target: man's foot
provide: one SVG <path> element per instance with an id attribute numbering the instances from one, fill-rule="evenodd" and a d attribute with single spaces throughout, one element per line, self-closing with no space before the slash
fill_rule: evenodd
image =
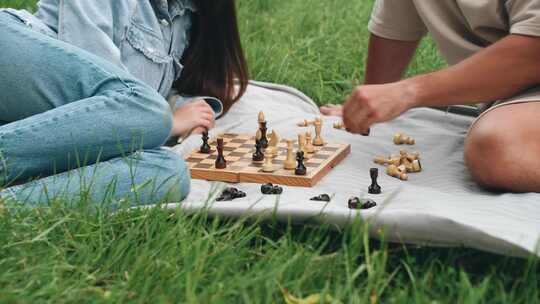
<path id="1" fill-rule="evenodd" d="M 465 160 L 474 180 L 487 189 L 517 192 L 540 192 L 540 145 L 538 138 L 540 134 L 540 124 L 538 124 L 538 118 L 540 114 L 540 102 L 528 102 L 501 106 L 486 113 L 472 126 L 465 143 Z"/>
<path id="2" fill-rule="evenodd" d="M 322 107 L 321 105 L 320 110 L 323 115 L 330 116 L 337 116 L 341 117 L 342 115 L 342 105 L 328 104 L 323 106 Z"/>

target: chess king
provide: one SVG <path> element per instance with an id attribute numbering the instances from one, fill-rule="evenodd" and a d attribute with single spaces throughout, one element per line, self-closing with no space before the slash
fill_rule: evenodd
<path id="1" fill-rule="evenodd" d="M 473 124 L 467 136 L 464 147 L 464 157 L 469 171 L 478 184 L 487 188 L 515 192 L 540 192 L 540 145 L 538 139 L 540 132 L 540 54 L 540 8 L 537 1 L 525 0 L 470 0 L 448 1 L 394 0 L 376 0 L 368 28 L 371 33 L 368 52 L 364 84 L 353 89 L 343 106 L 325 106 L 320 109 L 323 114 L 342 116 L 346 129 L 354 133 L 364 133 L 374 124 L 392 120 L 412 108 L 426 106 L 444 106 L 482 103 L 480 116 Z M 406 79 L 401 79 L 422 37 L 429 31 L 450 66 L 435 72 Z M 515 158 L 519 153 L 519 162 L 517 166 Z"/>

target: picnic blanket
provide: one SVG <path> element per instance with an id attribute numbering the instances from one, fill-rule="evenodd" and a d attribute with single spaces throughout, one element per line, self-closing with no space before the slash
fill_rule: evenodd
<path id="1" fill-rule="evenodd" d="M 323 222 L 340 226 L 346 225 L 359 216 L 370 222 L 370 232 L 374 234 L 383 228 L 389 241 L 435 246 L 463 246 L 513 256 L 540 255 L 540 194 L 499 194 L 484 191 L 474 183 L 466 169 L 463 159 L 463 146 L 467 131 L 474 118 L 426 108 L 411 110 L 392 122 L 373 126 L 370 137 L 357 136 L 330 127 L 339 117 L 325 117 L 324 138 L 333 141 L 351 143 L 352 153 L 313 188 L 284 187 L 284 193 L 279 197 L 262 195 L 258 184 L 239 184 L 234 186 L 246 192 L 248 197 L 230 202 L 213 202 L 221 183 L 193 180 L 191 194 L 179 205 L 190 213 L 205 208 L 209 213 L 229 217 L 238 217 L 254 215 L 282 220 L 291 220 L 296 223 L 313 222 Z M 249 87 L 246 94 L 217 125 L 212 135 L 223 132 L 254 133 L 257 128 L 257 113 L 261 110 L 265 112 L 269 128 L 278 130 L 282 137 L 295 138 L 299 131 L 296 122 L 319 115 L 318 107 L 311 99 L 293 88 L 271 84 L 253 82 Z M 417 143 L 412 147 L 404 147 L 421 152 L 423 172 L 410 175 L 409 181 L 404 182 L 388 176 L 381 171 L 379 182 L 383 189 L 383 195 L 368 195 L 367 190 L 370 183 L 369 168 L 378 166 L 373 163 L 374 156 L 395 154 L 401 148 L 393 144 L 392 137 L 398 130 L 415 138 Z M 360 211 L 347 209 L 347 200 L 352 196 L 372 198 L 379 204 L 376 208 Z M 172 149 L 185 156 L 201 144 L 200 136 L 193 136 Z M 330 203 L 312 202 L 309 198 L 322 193 L 335 195 Z"/>

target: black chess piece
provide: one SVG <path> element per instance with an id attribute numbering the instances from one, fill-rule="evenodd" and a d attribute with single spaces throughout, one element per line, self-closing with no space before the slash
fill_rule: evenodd
<path id="1" fill-rule="evenodd" d="M 218 138 L 217 141 L 217 147 L 218 155 L 215 162 L 215 168 L 218 169 L 224 169 L 227 167 L 227 163 L 224 157 L 223 152 L 224 145 L 223 138 Z"/>
<path id="2" fill-rule="evenodd" d="M 267 129 L 267 122 L 260 122 L 260 126 L 261 136 L 260 140 L 262 148 L 266 149 L 268 146 Z"/>
<path id="3" fill-rule="evenodd" d="M 283 192 L 283 188 L 279 186 L 278 187 L 277 185 L 273 187 L 272 192 L 271 194 L 278 195 L 282 194 Z"/>
<path id="4" fill-rule="evenodd" d="M 254 154 L 253 152 L 252 159 L 254 161 L 259 162 L 264 160 L 264 154 L 262 151 L 262 144 L 260 140 L 256 140 L 255 148 L 256 150 Z"/>
<path id="5" fill-rule="evenodd" d="M 241 191 L 236 188 L 232 187 L 228 188 L 227 188 L 222 192 L 221 196 L 216 199 L 218 201 L 231 201 L 239 198 L 243 198 L 247 196 L 247 194 L 245 192 Z"/>
<path id="6" fill-rule="evenodd" d="M 359 198 L 357 197 L 353 197 L 348 200 L 348 208 L 351 209 L 360 209 L 361 205 L 361 202 Z"/>
<path id="7" fill-rule="evenodd" d="M 296 158 L 297 162 L 297 166 L 295 170 L 295 175 L 299 175 L 302 176 L 307 174 L 307 170 L 304 164 L 304 152 L 302 151 L 298 151 L 297 154 Z"/>
<path id="8" fill-rule="evenodd" d="M 309 200 L 313 201 L 330 202 L 331 200 L 330 196 L 327 194 L 320 194 L 320 195 L 313 197 Z"/>
<path id="9" fill-rule="evenodd" d="M 208 131 L 204 131 L 202 134 L 202 139 L 203 143 L 200 148 L 200 153 L 208 154 L 211 153 L 211 148 L 209 144 L 208 145 L 209 136 Z"/>
<path id="10" fill-rule="evenodd" d="M 379 186 L 377 182 L 378 174 L 378 169 L 376 168 L 371 168 L 370 170 L 371 184 L 368 188 L 368 192 L 371 194 L 380 194 L 382 190 L 381 189 L 380 184 Z"/>
<path id="11" fill-rule="evenodd" d="M 266 183 L 268 184 L 261 185 L 261 193 L 266 195 L 267 194 L 272 194 L 274 187 L 274 185 L 270 183 Z"/>
<path id="12" fill-rule="evenodd" d="M 362 204 L 361 209 L 369 209 L 374 207 L 377 206 L 377 203 L 374 201 L 370 199 L 368 199 Z"/>

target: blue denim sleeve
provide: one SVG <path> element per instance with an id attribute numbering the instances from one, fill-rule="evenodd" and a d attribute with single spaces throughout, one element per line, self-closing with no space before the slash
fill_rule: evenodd
<path id="1" fill-rule="evenodd" d="M 218 99 L 213 97 L 205 96 L 178 96 L 175 105 L 176 108 L 180 107 L 186 104 L 194 101 L 200 99 L 204 99 L 213 110 L 217 119 L 218 118 L 223 114 L 223 106 L 222 102 Z"/>

